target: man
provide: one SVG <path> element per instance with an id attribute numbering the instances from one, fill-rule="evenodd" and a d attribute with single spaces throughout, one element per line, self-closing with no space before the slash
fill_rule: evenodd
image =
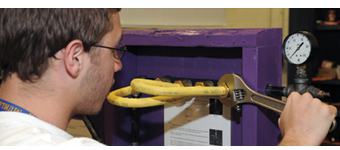
<path id="1" fill-rule="evenodd" d="M 1 107 L 4 111 L 0 111 L 0 145 L 101 145 L 100 143 L 88 138 L 74 138 L 65 132 L 69 120 L 76 114 L 85 114 L 89 115 L 98 113 L 114 82 L 114 73 L 121 69 L 122 65 L 115 50 L 99 46 L 116 47 L 122 38 L 122 32 L 118 10 L 114 9 L 0 9 L 0 55 L 2 75 L 3 80 L 0 89 Z M 21 111 L 21 113 L 9 111 Z"/>
<path id="2" fill-rule="evenodd" d="M 120 60 L 122 55 L 118 54 L 117 46 L 122 38 L 122 32 L 118 10 L 102 9 L 0 9 L 0 64 L 3 79 L 0 89 L 0 130 L 0 145 L 102 145 L 89 138 L 74 138 L 65 131 L 69 120 L 76 114 L 94 114 L 98 113 L 114 81 L 114 73 L 123 68 Z M 313 99 L 310 94 L 301 95 L 295 92 L 288 97 L 286 106 L 279 121 L 279 126 L 284 136 L 280 145 L 319 145 L 325 137 L 336 112 L 335 107 L 324 104 L 318 99 Z"/>

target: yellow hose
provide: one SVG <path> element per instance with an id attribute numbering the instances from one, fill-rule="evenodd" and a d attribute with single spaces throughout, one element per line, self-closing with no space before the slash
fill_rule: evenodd
<path id="1" fill-rule="evenodd" d="M 107 98 L 110 103 L 119 106 L 124 107 L 135 108 L 150 107 L 154 106 L 163 105 L 168 102 L 171 102 L 189 96 L 224 96 L 229 92 L 225 86 L 213 87 L 203 87 L 199 86 L 193 87 L 183 87 L 179 84 L 176 84 L 158 81 L 143 79 L 135 79 L 131 81 L 131 86 L 126 87 L 113 91 L 109 94 Z M 146 98 L 124 98 L 124 97 L 135 93 L 144 93 L 152 95 L 158 95 L 158 96 Z"/>
<path id="2" fill-rule="evenodd" d="M 127 96 L 136 93 L 130 86 L 127 87 L 121 88 L 111 92 L 108 96 L 107 99 L 110 103 L 118 106 L 132 108 L 152 107 L 153 106 L 163 105 L 168 102 L 173 102 L 171 101 L 177 100 L 183 98 L 183 96 L 159 96 L 147 98 L 125 98 L 122 96 Z"/>
<path id="3" fill-rule="evenodd" d="M 196 96 L 194 95 L 201 96 L 214 96 L 225 95 L 226 93 L 226 88 L 222 87 L 203 87 L 199 86 L 193 87 L 180 87 L 179 84 L 174 84 L 168 83 L 161 86 L 159 86 L 159 81 L 148 80 L 142 79 L 135 79 L 131 81 L 131 86 L 135 91 L 152 95 L 173 96 Z M 167 86 L 165 85 L 170 84 L 174 86 Z"/>

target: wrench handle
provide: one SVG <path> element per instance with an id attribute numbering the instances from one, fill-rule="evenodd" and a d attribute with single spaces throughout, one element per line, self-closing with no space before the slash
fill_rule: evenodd
<path id="1" fill-rule="evenodd" d="M 282 112 L 284 108 L 286 103 L 284 101 L 278 100 L 274 98 L 268 96 L 262 95 L 256 93 L 256 94 L 254 93 L 251 97 L 252 102 L 253 102 L 264 107 L 280 113 L 282 113 Z"/>
<path id="2" fill-rule="evenodd" d="M 280 113 L 282 113 L 282 112 L 284 108 L 286 103 L 284 101 L 278 100 L 274 98 L 268 96 L 262 95 L 255 93 L 252 95 L 251 96 L 251 100 L 255 103 L 264 107 Z M 334 119 L 332 122 L 329 132 L 330 132 L 334 131 L 337 126 L 337 121 Z"/>

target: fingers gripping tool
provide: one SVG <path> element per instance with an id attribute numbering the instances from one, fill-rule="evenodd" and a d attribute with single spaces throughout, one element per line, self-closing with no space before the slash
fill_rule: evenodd
<path id="1" fill-rule="evenodd" d="M 277 112 L 282 113 L 283 110 L 285 106 L 286 102 L 258 93 L 250 88 L 249 87 L 239 75 L 232 73 L 228 73 L 221 77 L 219 81 L 218 80 L 218 85 L 225 83 L 227 87 L 229 92 L 227 97 L 219 100 L 225 105 L 231 107 L 239 107 L 239 104 L 247 103 L 251 103 L 256 104 Z M 329 132 L 331 132 L 336 128 L 336 124 L 337 124 L 336 120 L 334 119 L 330 128 Z"/>

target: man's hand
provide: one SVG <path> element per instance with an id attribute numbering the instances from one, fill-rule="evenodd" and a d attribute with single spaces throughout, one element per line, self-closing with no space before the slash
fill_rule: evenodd
<path id="1" fill-rule="evenodd" d="M 320 145 L 325 138 L 329 130 L 333 120 L 337 114 L 337 110 L 334 106 L 323 103 L 318 99 L 313 97 L 308 93 L 301 95 L 296 92 L 292 92 L 287 99 L 285 107 L 278 121 L 279 127 L 283 136 L 282 142 L 278 145 L 291 145 L 289 146 L 298 145 L 303 145 L 307 146 L 312 145 Z"/>

